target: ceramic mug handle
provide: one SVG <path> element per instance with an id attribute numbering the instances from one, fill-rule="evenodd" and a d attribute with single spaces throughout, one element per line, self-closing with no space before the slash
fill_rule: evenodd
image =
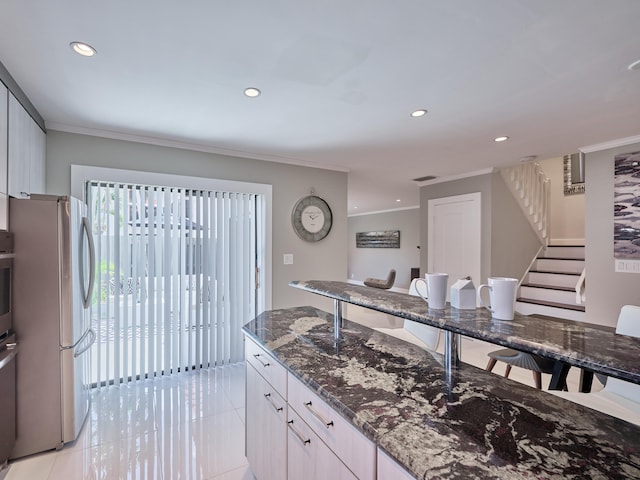
<path id="1" fill-rule="evenodd" d="M 492 290 L 492 286 L 487 284 L 482 284 L 478 287 L 477 294 L 477 298 L 481 305 L 493 314 L 494 312 L 491 308 L 491 307 L 486 304 L 483 299 L 481 293 L 482 289 L 486 287 L 487 289 Z"/>
<path id="2" fill-rule="evenodd" d="M 416 290 L 419 296 L 428 303 L 428 285 L 426 279 L 422 278 L 417 278 L 416 281 Z M 424 283 L 424 291 L 427 292 L 427 296 L 423 295 L 420 288 L 419 289 L 417 285 L 420 281 Z"/>

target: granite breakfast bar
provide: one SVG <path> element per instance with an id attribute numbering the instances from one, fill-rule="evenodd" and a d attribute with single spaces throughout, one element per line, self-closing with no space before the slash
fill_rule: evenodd
<path id="1" fill-rule="evenodd" d="M 311 306 L 265 312 L 244 326 L 245 335 L 262 346 L 294 377 L 303 383 L 415 478 L 465 479 L 470 478 L 603 478 L 640 478 L 640 428 L 628 423 L 465 364 L 460 365 L 452 376 L 446 374 L 442 356 L 352 322 L 345 320 L 340 341 L 336 343 L 333 337 L 333 316 Z"/>

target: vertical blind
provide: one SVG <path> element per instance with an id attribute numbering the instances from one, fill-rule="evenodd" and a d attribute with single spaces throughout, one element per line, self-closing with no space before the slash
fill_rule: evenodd
<path id="1" fill-rule="evenodd" d="M 264 198 L 254 194 L 190 190 L 178 188 L 92 182 L 88 186 L 88 201 L 96 248 L 96 284 L 91 310 L 92 326 L 98 335 L 92 351 L 91 381 L 97 385 L 116 383 L 240 361 L 244 358 L 241 326 L 255 316 L 263 301 L 256 282 L 262 261 Z"/>

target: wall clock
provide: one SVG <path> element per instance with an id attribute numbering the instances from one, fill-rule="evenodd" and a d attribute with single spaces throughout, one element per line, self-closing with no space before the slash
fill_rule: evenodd
<path id="1" fill-rule="evenodd" d="M 303 240 L 311 242 L 319 241 L 327 236 L 332 226 L 332 213 L 327 203 L 321 198 L 314 195 L 309 195 L 299 200 L 295 206 L 292 213 L 292 226 L 297 235 Z"/>

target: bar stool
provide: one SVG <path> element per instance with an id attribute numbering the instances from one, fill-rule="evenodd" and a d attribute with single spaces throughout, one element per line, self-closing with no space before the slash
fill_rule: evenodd
<path id="1" fill-rule="evenodd" d="M 491 352 L 488 355 L 490 358 L 486 368 L 490 373 L 498 360 L 507 364 L 505 374 L 505 379 L 509 376 L 512 366 L 516 366 L 522 368 L 527 369 L 532 371 L 536 388 L 541 390 L 541 373 L 545 373 L 549 374 L 553 372 L 554 360 L 549 359 L 536 355 L 507 348 Z"/>

